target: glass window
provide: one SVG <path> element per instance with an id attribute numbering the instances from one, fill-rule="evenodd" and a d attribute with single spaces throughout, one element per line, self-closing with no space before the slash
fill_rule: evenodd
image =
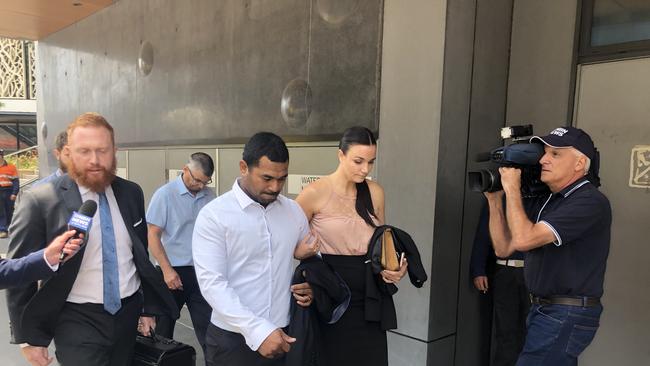
<path id="1" fill-rule="evenodd" d="M 0 124 L 0 148 L 2 148 L 6 154 L 13 152 L 17 150 L 17 144 L 16 133 L 18 124 L 15 122 L 4 122 Z"/>
<path id="2" fill-rule="evenodd" d="M 36 124 L 30 123 L 19 123 L 19 133 L 18 137 L 19 143 L 19 149 L 21 150 L 33 146 L 37 145 Z"/>
<path id="3" fill-rule="evenodd" d="M 598 46 L 637 41 L 646 40 L 650 39 L 650 1 L 646 0 L 594 0 L 593 17 L 591 33 L 591 46 Z"/>
<path id="4" fill-rule="evenodd" d="M 650 0 L 583 0 L 582 5 L 580 48 L 579 56 L 581 62 L 626 58 L 650 54 Z"/>

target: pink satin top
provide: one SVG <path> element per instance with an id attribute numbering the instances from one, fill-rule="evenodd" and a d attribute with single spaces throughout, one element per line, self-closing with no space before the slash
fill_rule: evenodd
<path id="1" fill-rule="evenodd" d="M 311 222 L 312 231 L 318 234 L 321 239 L 320 251 L 324 254 L 349 255 L 362 255 L 366 254 L 369 242 L 374 232 L 374 228 L 366 223 L 357 213 L 355 207 L 356 196 L 343 196 L 336 193 L 332 189 L 328 200 L 324 207 L 317 213 L 313 215 Z"/>

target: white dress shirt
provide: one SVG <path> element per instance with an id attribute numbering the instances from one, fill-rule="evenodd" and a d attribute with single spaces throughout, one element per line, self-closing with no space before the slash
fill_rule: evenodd
<path id="1" fill-rule="evenodd" d="M 296 202 L 281 195 L 265 208 L 253 200 L 241 189 L 236 181 L 231 190 L 207 204 L 200 212 L 196 221 L 192 240 L 194 265 L 201 292 L 212 308 L 211 322 L 219 328 L 242 334 L 248 346 L 255 351 L 272 331 L 288 325 L 291 296 L 290 287 L 293 270 L 293 254 L 295 247 L 308 232 L 308 222 L 301 208 Z"/>
<path id="2" fill-rule="evenodd" d="M 68 296 L 67 301 L 75 303 L 90 303 L 103 304 L 103 284 L 102 241 L 100 212 L 98 207 L 93 219 L 81 265 L 72 288 Z M 111 187 L 109 186 L 105 191 L 112 218 L 115 237 L 118 262 L 120 295 L 122 299 L 134 294 L 140 287 L 140 279 L 133 260 L 132 246 L 133 244 L 127 230 Z M 83 186 L 79 186 L 82 202 L 93 200 L 99 205 L 99 198 L 98 194 Z"/>

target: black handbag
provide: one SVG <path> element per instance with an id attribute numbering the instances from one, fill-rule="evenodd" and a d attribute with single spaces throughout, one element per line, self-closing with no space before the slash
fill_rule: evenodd
<path id="1" fill-rule="evenodd" d="M 131 366 L 195 366 L 196 362 L 196 354 L 195 350 L 192 346 L 170 339 L 157 335 L 151 330 L 151 337 L 137 335 Z"/>

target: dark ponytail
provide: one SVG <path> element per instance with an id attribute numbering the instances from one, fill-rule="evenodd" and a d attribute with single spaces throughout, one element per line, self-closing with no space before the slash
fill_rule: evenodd
<path id="1" fill-rule="evenodd" d="M 371 217 L 377 218 L 375 213 L 369 188 L 368 184 L 365 180 L 361 183 L 356 183 L 357 194 L 356 198 L 355 207 L 356 211 L 363 220 L 372 227 L 377 227 Z"/>
<path id="2" fill-rule="evenodd" d="M 369 225 L 373 227 L 377 227 L 372 218 L 377 218 L 374 209 L 368 184 L 365 180 L 360 183 L 356 183 L 356 188 L 357 192 L 355 204 L 355 208 L 358 215 Z M 351 127 L 344 132 L 339 144 L 339 149 L 346 155 L 351 145 L 359 145 L 372 146 L 376 145 L 376 140 L 370 129 L 363 127 Z"/>

